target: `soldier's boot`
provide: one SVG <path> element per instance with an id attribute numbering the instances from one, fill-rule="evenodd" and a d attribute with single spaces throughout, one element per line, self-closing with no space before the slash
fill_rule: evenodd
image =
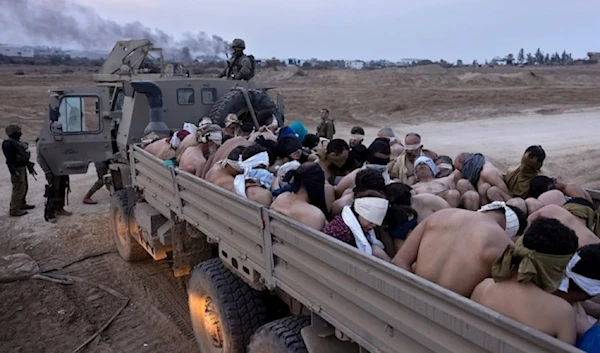
<path id="1" fill-rule="evenodd" d="M 59 209 L 54 211 L 54 214 L 58 216 L 70 216 L 74 213 L 65 210 L 63 209 Z"/>
<path id="2" fill-rule="evenodd" d="M 19 208 L 22 210 L 30 210 L 35 208 L 35 206 L 33 205 L 25 204 Z"/>
<path id="3" fill-rule="evenodd" d="M 44 212 L 44 218 L 47 222 L 54 223 L 56 222 L 56 215 L 55 215 L 53 210 L 51 198 L 52 192 L 52 188 L 50 185 L 46 185 L 45 190 L 44 197 L 46 197 L 46 202 Z"/>
<path id="4" fill-rule="evenodd" d="M 28 214 L 28 212 L 21 209 L 13 211 L 10 211 L 9 215 L 12 217 L 19 217 Z"/>

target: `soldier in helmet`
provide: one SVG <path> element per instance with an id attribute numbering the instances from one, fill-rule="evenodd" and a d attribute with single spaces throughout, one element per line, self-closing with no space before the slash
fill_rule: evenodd
<path id="1" fill-rule="evenodd" d="M 227 77 L 227 79 L 240 80 L 249 80 L 253 77 L 252 62 L 251 58 L 244 54 L 245 42 L 241 39 L 237 38 L 233 40 L 231 47 L 233 51 L 232 58 L 228 62 L 227 67 L 223 71 L 219 77 Z"/>
<path id="2" fill-rule="evenodd" d="M 6 159 L 6 163 L 11 176 L 12 190 L 9 215 L 15 217 L 26 215 L 28 210 L 35 207 L 26 203 L 26 197 L 28 189 L 28 182 L 27 171 L 35 176 L 37 174 L 34 168 L 34 164 L 29 160 L 31 155 L 28 144 L 21 141 L 22 131 L 20 126 L 15 124 L 10 124 L 5 129 L 8 139 L 4 140 L 2 144 L 2 149 Z"/>

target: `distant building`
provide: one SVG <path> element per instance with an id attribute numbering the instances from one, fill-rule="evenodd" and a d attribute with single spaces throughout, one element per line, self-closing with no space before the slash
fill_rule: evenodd
<path id="1" fill-rule="evenodd" d="M 32 47 L 27 47 L 7 46 L 0 46 L 0 55 L 2 55 L 10 57 L 22 57 L 33 58 L 34 56 L 34 48 Z"/>
<path id="2" fill-rule="evenodd" d="M 284 64 L 287 66 L 301 66 L 304 64 L 305 60 L 293 58 L 288 58 L 284 60 Z"/>
<path id="3" fill-rule="evenodd" d="M 345 67 L 351 69 L 355 69 L 360 70 L 364 68 L 366 62 L 358 60 L 353 60 L 355 61 L 346 61 L 345 63 Z"/>
<path id="4" fill-rule="evenodd" d="M 82 51 L 70 50 L 72 51 L 67 51 L 63 54 L 70 56 L 72 58 L 87 58 L 93 60 L 97 60 L 106 58 L 109 54 L 108 52 L 100 51 Z"/>

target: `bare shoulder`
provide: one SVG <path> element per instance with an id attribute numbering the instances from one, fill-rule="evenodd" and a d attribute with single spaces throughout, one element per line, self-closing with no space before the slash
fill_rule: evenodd
<path id="1" fill-rule="evenodd" d="M 488 289 L 489 290 L 494 284 L 494 280 L 490 278 L 487 278 L 478 284 L 475 288 L 470 298 L 472 300 L 481 303 Z"/>
<path id="2" fill-rule="evenodd" d="M 303 212 L 304 223 L 310 227 L 317 230 L 321 231 L 325 227 L 327 220 L 325 216 L 321 210 L 315 206 L 311 205 Z"/>

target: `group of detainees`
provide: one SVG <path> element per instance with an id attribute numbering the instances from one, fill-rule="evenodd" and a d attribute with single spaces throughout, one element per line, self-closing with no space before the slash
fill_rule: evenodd
<path id="1" fill-rule="evenodd" d="M 366 254 L 391 263 L 519 322 L 588 352 L 600 351 L 600 301 L 593 298 L 600 293 L 600 217 L 589 193 L 578 185 L 566 183 L 546 175 L 542 168 L 547 155 L 541 145 L 533 145 L 527 148 L 513 167 L 504 172 L 496 167 L 481 153 L 466 152 L 450 157 L 425 148 L 418 133 L 407 133 L 403 140 L 398 139 L 391 128 L 383 128 L 368 146 L 364 145 L 365 133 L 361 126 L 352 128 L 349 140 L 318 138 L 297 121 L 282 127 L 274 117 L 258 129 L 230 114 L 221 127 L 205 117 L 196 125 L 189 123 L 168 138 L 160 139 L 150 136 L 144 141 L 145 150 L 165 161 L 247 199 L 252 200 L 349 245 Z"/>

